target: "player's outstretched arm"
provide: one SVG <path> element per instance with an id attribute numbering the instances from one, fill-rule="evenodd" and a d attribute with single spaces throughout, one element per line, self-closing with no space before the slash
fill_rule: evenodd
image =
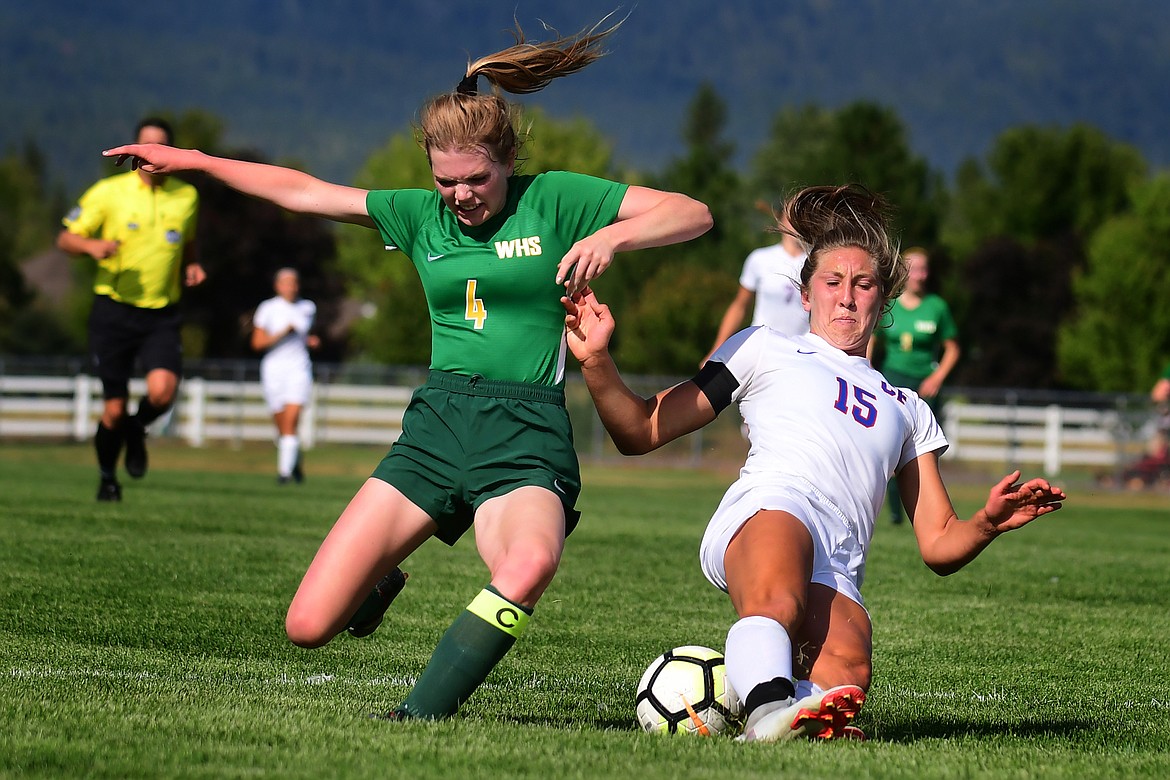
<path id="1" fill-rule="evenodd" d="M 608 350 L 608 345 L 615 326 L 609 307 L 599 302 L 591 289 L 586 288 L 573 296 L 561 298 L 566 310 L 566 329 L 568 346 L 581 366 L 582 374 L 603 423 L 620 452 L 627 455 L 644 454 L 703 426 L 715 418 L 716 414 L 706 397 L 691 380 L 662 391 L 650 398 L 639 397 L 624 382 Z"/>
<path id="2" fill-rule="evenodd" d="M 139 168 L 149 173 L 166 175 L 186 171 L 202 172 L 245 194 L 269 201 L 290 211 L 324 217 L 332 220 L 374 227 L 366 208 L 366 190 L 326 182 L 303 172 L 278 166 L 211 156 L 197 150 L 189 150 L 155 144 L 129 144 L 102 151 L 103 156 L 116 158 L 118 166 L 129 160 L 133 168 Z"/>
<path id="3" fill-rule="evenodd" d="M 1017 470 L 1001 479 L 990 491 L 985 505 L 968 520 L 958 518 L 938 471 L 936 453 L 929 453 L 908 464 L 898 476 L 899 491 L 911 517 L 923 561 L 940 576 L 954 573 L 978 556 L 993 540 L 1003 533 L 1020 528 L 1038 518 L 1059 510 L 1067 497 L 1061 488 L 1052 485 L 1044 478 L 1034 478 L 1020 483 L 1021 472 Z"/>

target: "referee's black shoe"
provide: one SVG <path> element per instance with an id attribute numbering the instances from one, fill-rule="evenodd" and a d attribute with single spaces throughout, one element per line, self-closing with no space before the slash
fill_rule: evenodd
<path id="1" fill-rule="evenodd" d="M 376 584 L 374 589 L 352 618 L 346 629 L 352 637 L 361 638 L 373 633 L 383 621 L 384 615 L 392 602 L 403 589 L 409 576 L 396 567 Z"/>
<path id="2" fill-rule="evenodd" d="M 120 502 L 122 499 L 121 488 L 116 479 L 102 477 L 99 488 L 95 499 L 100 502 Z"/>
<path id="3" fill-rule="evenodd" d="M 145 443 L 146 432 L 144 426 L 137 420 L 131 417 L 126 420 L 124 426 L 124 436 L 126 449 L 125 458 L 125 467 L 130 476 L 134 478 L 141 478 L 147 473 L 148 461 Z"/>

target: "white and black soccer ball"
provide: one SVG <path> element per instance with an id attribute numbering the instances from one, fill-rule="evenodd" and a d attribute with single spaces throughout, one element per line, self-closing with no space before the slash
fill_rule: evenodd
<path id="1" fill-rule="evenodd" d="M 727 678 L 725 660 L 722 653 L 707 647 L 691 645 L 677 647 L 656 658 L 645 671 L 638 685 L 636 700 L 636 713 L 642 728 L 651 733 L 680 733 L 710 735 L 735 732 L 741 725 L 742 704 Z"/>

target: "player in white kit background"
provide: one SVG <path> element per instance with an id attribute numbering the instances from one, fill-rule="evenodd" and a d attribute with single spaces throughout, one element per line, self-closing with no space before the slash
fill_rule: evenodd
<path id="1" fill-rule="evenodd" d="M 319 346 L 319 338 L 311 333 L 316 313 L 316 305 L 311 301 L 299 297 L 299 273 L 293 268 L 282 268 L 276 273 L 274 281 L 275 296 L 262 302 L 253 315 L 252 348 L 265 353 L 261 361 L 261 378 L 264 396 L 277 428 L 277 457 L 278 483 L 303 482 L 298 429 L 301 411 L 309 400 L 312 387 L 312 368 L 309 350 Z"/>
<path id="2" fill-rule="evenodd" d="M 704 363 L 733 334 L 743 327 L 748 310 L 752 309 L 751 325 L 766 325 L 785 334 L 798 335 L 809 332 L 808 312 L 802 307 L 800 291 L 800 275 L 807 253 L 799 239 L 790 233 L 781 232 L 781 242 L 751 251 L 745 261 L 741 272 L 737 293 L 723 316 L 712 348 L 700 364 Z"/>
<path id="3" fill-rule="evenodd" d="M 645 400 L 626 387 L 607 349 L 614 319 L 590 291 L 564 300 L 569 341 L 602 421 L 624 454 L 645 453 L 709 423 L 735 401 L 750 431 L 750 451 L 742 470 L 714 513 L 700 546 L 700 562 L 706 578 L 729 595 L 739 617 L 728 633 L 725 655 L 731 685 L 744 700 L 747 719 L 743 739 L 765 741 L 797 738 L 865 738 L 851 722 L 862 706 L 872 675 L 872 625 L 860 593 L 869 545 L 888 479 L 895 475 L 925 563 L 940 576 L 953 573 L 971 561 L 996 537 L 1060 508 L 1066 494 L 1042 478 L 1019 482 L 1020 471 L 1009 474 L 991 489 L 984 507 L 967 520 L 958 519 L 940 474 L 937 460 L 948 444 L 928 405 L 912 391 L 889 386 L 865 357 L 869 340 L 882 314 L 905 286 L 908 270 L 889 234 L 885 204 L 877 195 L 855 186 L 806 188 L 787 202 L 782 216 L 810 250 L 800 278 L 802 306 L 810 313 L 810 334 L 789 337 L 771 328 L 752 326 L 731 337 L 693 378 Z"/>

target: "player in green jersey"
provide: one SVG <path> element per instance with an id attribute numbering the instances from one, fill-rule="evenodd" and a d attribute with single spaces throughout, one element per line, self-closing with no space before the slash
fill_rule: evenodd
<path id="1" fill-rule="evenodd" d="M 318 551 L 289 607 L 285 629 L 294 644 L 317 648 L 345 629 L 360 637 L 372 631 L 405 581 L 398 565 L 431 536 L 451 544 L 470 527 L 491 580 L 444 634 L 416 685 L 390 718 L 442 718 L 454 713 L 511 647 L 558 568 L 566 536 L 576 523 L 580 479 L 563 392 L 565 341 L 561 295 L 581 289 L 609 267 L 616 252 L 672 244 L 698 237 L 713 224 L 708 207 L 686 196 L 564 172 L 525 176 L 515 171 L 519 145 L 513 107 L 499 93 L 526 94 L 585 67 L 603 54 L 599 46 L 615 28 L 597 25 L 576 35 L 533 44 L 517 29 L 517 45 L 470 63 L 456 89 L 429 100 L 420 111 L 419 130 L 436 189 L 371 191 L 324 182 L 300 171 L 157 146 L 128 145 L 103 152 L 154 173 L 199 170 L 240 191 L 292 210 L 377 229 L 386 245 L 404 250 L 422 278 L 432 324 L 431 374 L 404 415 L 402 435 L 342 513 Z M 497 89 L 479 94 L 480 76 Z"/>
<path id="2" fill-rule="evenodd" d="M 925 249 L 913 247 L 902 252 L 909 270 L 906 289 L 894 302 L 889 313 L 871 339 L 870 352 L 881 356 L 877 366 L 892 386 L 912 388 L 928 403 L 937 416 L 938 395 L 943 383 L 959 359 L 958 330 L 948 305 L 940 296 L 927 292 L 926 282 L 929 277 L 929 259 Z M 887 492 L 887 499 L 891 520 L 895 525 L 903 522 L 905 512 L 895 481 L 891 480 Z"/>

